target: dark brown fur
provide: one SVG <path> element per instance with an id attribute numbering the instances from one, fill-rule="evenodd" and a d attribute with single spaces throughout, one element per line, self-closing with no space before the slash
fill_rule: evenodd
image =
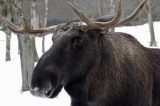
<path id="1" fill-rule="evenodd" d="M 103 62 L 99 67 L 98 65 L 96 70 L 92 71 L 87 78 L 88 78 L 88 85 L 90 88 L 88 92 L 91 92 L 89 97 L 91 97 L 91 101 L 95 101 L 99 98 L 106 96 L 106 106 L 121 106 L 121 101 L 123 105 L 124 106 L 140 106 L 138 102 L 142 102 L 141 105 L 147 106 L 151 106 L 152 102 L 152 83 L 153 79 L 152 74 L 152 66 L 148 57 L 150 57 L 150 54 L 147 49 L 140 45 L 135 38 L 134 38 L 129 35 L 122 33 L 107 33 L 106 38 L 111 44 L 113 50 L 113 54 L 109 56 L 109 58 L 104 56 L 103 58 Z M 145 95 L 145 92 L 148 92 L 148 104 L 143 104 L 144 100 L 140 101 L 142 95 L 140 89 L 145 91 L 144 93 Z M 135 99 L 135 100 L 131 102 L 133 103 L 128 105 L 125 97 L 124 99 L 122 95 L 126 95 L 127 92 L 130 92 L 131 98 L 128 97 L 127 99 Z M 137 85 L 137 91 L 134 91 L 134 89 L 128 87 L 127 89 L 128 84 L 130 84 L 134 87 L 135 86 L 136 87 Z M 119 102 L 115 102 L 118 97 L 120 98 Z M 104 51 L 105 53 L 105 49 L 103 47 Z M 115 104 L 117 105 L 113 105 L 113 103 Z M 100 88 L 98 89 L 95 88 Z"/>
<path id="2" fill-rule="evenodd" d="M 86 32 L 82 31 L 81 29 L 77 28 L 75 24 L 78 21 L 72 21 L 65 24 L 60 25 L 54 35 L 53 40 L 54 42 L 52 46 L 40 59 L 37 65 L 34 70 L 32 77 L 31 89 L 31 93 L 37 96 L 43 96 L 52 98 L 58 95 L 63 86 L 66 91 L 67 91 L 71 98 L 71 105 L 74 106 L 160 106 L 160 53 L 160 49 L 151 49 L 143 47 L 135 38 L 130 35 L 123 33 L 111 33 L 106 30 L 98 29 L 91 29 Z"/>

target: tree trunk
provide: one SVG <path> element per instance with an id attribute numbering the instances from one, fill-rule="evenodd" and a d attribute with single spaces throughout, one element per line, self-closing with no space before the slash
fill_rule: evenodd
<path id="1" fill-rule="evenodd" d="M 19 45 L 21 65 L 22 79 L 22 89 L 21 87 L 22 92 L 24 91 L 28 91 L 30 87 L 32 73 L 34 68 L 34 55 L 35 57 L 33 50 L 34 50 L 33 47 L 31 39 L 29 35 L 18 35 L 18 39 Z M 23 27 L 20 20 L 21 20 L 20 17 L 22 14 L 21 15 L 21 10 L 20 10 L 22 6 L 22 2 L 15 0 L 15 2 L 17 5 L 19 9 L 19 11 L 16 7 L 14 11 L 16 11 L 18 14 L 14 17 L 19 25 Z"/>
<path id="2" fill-rule="evenodd" d="M 38 18 L 39 18 L 36 13 L 36 7 L 35 9 L 36 5 L 36 4 L 35 0 L 33 0 L 31 3 L 31 11 L 30 9 L 31 13 L 31 28 L 34 29 L 38 29 L 39 27 L 39 22 Z M 35 38 L 33 37 L 31 37 L 32 49 L 33 49 L 34 57 L 33 57 L 35 61 L 36 62 L 37 62 L 39 58 L 38 59 L 38 54 L 36 48 L 35 42 Z"/>
<path id="3" fill-rule="evenodd" d="M 6 35 L 6 59 L 4 60 L 9 61 L 11 60 L 10 51 L 10 45 L 11 37 L 11 33 L 8 29 L 4 29 L 6 30 L 4 31 Z M 11 20 L 11 12 L 8 8 L 7 16 L 6 14 L 7 19 Z"/>
<path id="4" fill-rule="evenodd" d="M 116 8 L 115 4 L 115 0 L 110 0 L 111 11 L 111 15 L 114 15 L 115 13 L 115 6 Z M 111 32 L 115 32 L 115 28 L 111 28 L 110 30 Z"/>
<path id="5" fill-rule="evenodd" d="M 5 60 L 8 61 L 12 60 L 11 59 L 10 52 L 10 46 L 11 36 L 11 32 L 7 29 L 5 30 L 6 38 L 6 56 Z"/>
<path id="6" fill-rule="evenodd" d="M 18 35 L 18 39 L 20 48 L 20 58 L 21 62 L 22 76 L 22 89 L 20 90 L 24 91 L 28 91 L 30 87 L 32 73 L 34 68 L 34 54 L 33 52 L 31 40 L 29 36 L 27 34 L 26 36 Z"/>
<path id="7" fill-rule="evenodd" d="M 8 0 L 0 0 L 0 16 L 2 16 L 6 18 L 11 21 L 12 13 L 12 1 Z M 8 29 L 3 26 L 2 25 L 2 30 L 5 32 L 6 36 L 6 55 L 5 59 L 6 61 L 10 61 L 11 60 L 10 51 L 10 45 L 11 33 Z"/>
<path id="8" fill-rule="evenodd" d="M 101 16 L 102 16 L 102 11 L 100 3 L 100 0 L 96 0 L 97 2 L 98 15 Z"/>
<path id="9" fill-rule="evenodd" d="M 45 51 L 45 37 L 43 37 L 42 40 L 42 53 L 46 52 Z"/>
<path id="10" fill-rule="evenodd" d="M 34 54 L 33 59 L 34 57 L 34 62 L 37 62 L 39 59 L 38 54 L 36 48 L 35 41 L 35 37 L 31 37 L 31 44 L 32 46 L 31 47 L 33 51 L 33 56 Z"/>
<path id="11" fill-rule="evenodd" d="M 153 18 L 153 0 L 148 0 L 148 21 L 150 33 L 151 39 L 150 46 L 157 46 L 154 32 Z"/>
<path id="12" fill-rule="evenodd" d="M 45 10 L 44 23 L 43 27 L 46 27 L 47 23 L 48 13 L 48 0 L 45 0 Z M 42 42 L 42 53 L 46 52 L 45 51 L 45 37 L 43 37 Z"/>

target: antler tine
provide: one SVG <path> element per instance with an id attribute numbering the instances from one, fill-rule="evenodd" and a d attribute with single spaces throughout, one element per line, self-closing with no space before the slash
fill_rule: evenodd
<path id="1" fill-rule="evenodd" d="M 121 20 L 120 21 L 121 15 L 121 0 L 119 0 L 119 4 L 118 9 L 115 16 L 114 17 L 111 21 L 105 22 L 97 22 L 93 21 L 89 18 L 80 10 L 78 10 L 75 6 L 74 8 L 73 2 L 67 1 L 69 5 L 73 10 L 86 24 L 85 26 L 85 24 L 81 25 L 83 27 L 88 29 L 89 28 L 103 28 L 110 29 L 108 28 L 119 26 L 135 18 L 142 9 L 148 0 L 143 0 L 140 4 L 134 11 L 132 14 L 125 18 Z"/>
<path id="2" fill-rule="evenodd" d="M 24 28 L 20 28 L 20 27 L 14 24 L 8 20 L 3 17 L 0 17 L 0 21 L 4 24 L 5 24 L 8 29 L 15 33 L 20 34 L 28 34 L 34 36 L 41 37 L 54 32 L 57 26 L 57 25 L 52 26 L 45 28 L 41 28 L 34 30 L 29 29 L 28 26 L 25 25 Z M 21 18 L 23 18 L 22 16 Z"/>
<path id="3" fill-rule="evenodd" d="M 46 35 L 54 32 L 57 26 L 57 25 L 49 27 L 45 28 L 42 28 L 34 30 L 24 29 L 25 28 L 15 29 L 9 26 L 6 27 L 10 28 L 8 29 L 15 33 L 20 34 L 27 34 L 37 37 L 42 37 Z"/>
<path id="4" fill-rule="evenodd" d="M 99 24 L 100 28 L 104 28 L 108 29 L 112 27 L 115 27 L 115 24 L 116 26 L 119 21 L 120 21 L 122 13 L 122 4 L 121 0 L 119 0 L 118 7 L 116 13 L 116 14 L 111 21 L 105 22 L 96 22 L 98 26 Z"/>
<path id="5" fill-rule="evenodd" d="M 143 0 L 140 4 L 134 11 L 132 14 L 125 18 L 121 20 L 120 21 L 117 25 L 118 26 L 119 26 L 133 19 L 137 16 L 140 11 L 141 10 L 142 10 L 147 1 L 148 0 Z"/>
<path id="6" fill-rule="evenodd" d="M 8 20 L 3 17 L 0 17 L 0 21 L 7 26 L 9 26 L 13 28 L 18 29 L 19 27 Z"/>
<path id="7" fill-rule="evenodd" d="M 107 22 L 97 22 L 93 21 L 89 18 L 80 10 L 79 10 L 75 7 L 74 6 L 72 2 L 68 1 L 67 2 L 69 5 L 78 16 L 88 25 L 82 25 L 82 27 L 91 28 L 106 28 L 107 29 L 115 26 L 119 21 L 121 17 L 121 0 L 119 0 L 119 5 L 115 16 L 111 21 Z"/>
<path id="8" fill-rule="evenodd" d="M 72 2 L 68 0 L 67 2 L 74 12 L 85 22 L 86 22 L 87 25 L 91 26 L 93 23 L 93 21 L 89 18 L 80 10 L 78 10 L 75 6 L 74 8 L 73 1 Z"/>

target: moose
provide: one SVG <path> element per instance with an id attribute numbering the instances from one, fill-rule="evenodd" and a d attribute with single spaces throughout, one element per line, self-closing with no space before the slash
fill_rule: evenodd
<path id="1" fill-rule="evenodd" d="M 47 52 L 42 55 L 37 64 L 33 72 L 30 91 L 33 95 L 41 97 L 52 98 L 56 97 L 58 95 L 62 88 L 64 88 L 71 98 L 71 106 L 160 106 L 160 50 L 147 48 L 143 46 L 131 35 L 125 33 L 117 32 L 109 32 L 109 28 L 120 26 L 129 21 L 135 18 L 145 5 L 148 0 L 143 0 L 135 10 L 132 14 L 125 18 L 121 19 L 121 0 L 119 0 L 118 7 L 115 16 L 109 17 L 101 17 L 97 19 L 91 19 L 86 16 L 82 11 L 78 9 L 74 6 L 73 2 L 68 1 L 69 5 L 73 10 L 80 18 L 71 20 L 71 21 L 57 25 L 52 26 L 45 28 L 41 28 L 33 30 L 19 27 L 10 22 L 3 18 L 1 20 L 10 30 L 16 33 L 26 34 L 31 34 L 35 36 L 39 36 L 50 33 L 53 33 L 53 44 Z"/>

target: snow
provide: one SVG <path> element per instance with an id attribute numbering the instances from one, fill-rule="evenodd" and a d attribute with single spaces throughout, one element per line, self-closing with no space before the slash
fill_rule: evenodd
<path id="1" fill-rule="evenodd" d="M 134 26 L 128 27 L 126 27 L 116 28 L 116 32 L 124 32 L 130 34 L 136 38 L 139 42 L 142 42 L 140 43 L 146 47 L 149 47 L 149 46 L 150 42 L 150 35 L 149 28 L 148 24 L 145 24 L 143 25 L 136 26 L 132 27 Z M 158 47 L 155 48 L 159 48 L 160 46 L 160 44 L 157 42 L 160 42 L 160 31 L 159 26 L 160 28 L 160 22 L 154 22 L 154 26 L 155 36 L 157 43 Z M 154 47 L 150 47 L 151 48 L 152 48 Z"/>
<path id="2" fill-rule="evenodd" d="M 8 62 L 5 62 L 5 39 L 6 41 L 5 35 L 1 30 L 0 33 L 0 49 L 1 47 L 0 54 L 0 64 L 1 68 L 0 77 L 0 97 L 1 103 L 0 101 L 0 106 L 45 106 L 70 106 L 70 98 L 67 93 L 63 90 L 62 91 L 56 98 L 52 99 L 41 98 L 35 97 L 30 94 L 30 92 L 21 93 L 21 74 L 20 61 L 18 53 L 18 44 L 17 37 L 13 35 L 11 39 L 11 58 L 12 60 Z M 132 35 L 138 39 L 141 43 L 142 44 L 147 47 L 149 46 L 150 38 L 149 33 L 148 24 L 145 24 L 143 25 L 131 27 L 124 27 L 116 28 L 116 32 L 124 32 Z M 160 32 L 159 28 L 160 26 L 160 22 L 154 22 L 155 33 L 157 42 L 159 42 L 160 42 Z M 40 56 L 42 55 L 41 50 L 41 44 L 42 38 L 36 38 L 36 46 L 38 50 L 38 55 Z M 49 48 L 52 43 L 51 38 L 52 35 L 48 35 L 46 38 L 46 43 L 45 45 L 47 49 Z M 158 47 L 160 47 L 160 44 L 158 43 Z"/>

